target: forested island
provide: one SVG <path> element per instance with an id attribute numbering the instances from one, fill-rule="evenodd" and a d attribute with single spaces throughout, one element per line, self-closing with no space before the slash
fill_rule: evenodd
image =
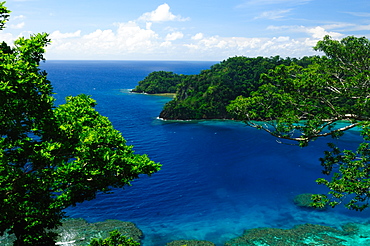
<path id="1" fill-rule="evenodd" d="M 271 58 L 262 57 L 250 58 L 242 56 L 238 56 L 230 58 L 212 66 L 210 69 L 201 71 L 198 75 L 186 75 L 163 71 L 156 71 L 151 73 L 134 88 L 132 92 L 152 94 L 167 93 L 176 93 L 175 98 L 166 104 L 159 117 L 168 120 L 218 119 L 230 119 L 234 117 L 225 109 L 230 102 L 240 96 L 247 97 L 260 86 L 262 85 L 260 79 L 261 74 L 266 73 L 270 70 L 280 65 L 290 65 L 293 63 L 305 67 L 312 63 L 318 56 L 299 58 L 283 58 L 279 56 L 269 57 Z"/>

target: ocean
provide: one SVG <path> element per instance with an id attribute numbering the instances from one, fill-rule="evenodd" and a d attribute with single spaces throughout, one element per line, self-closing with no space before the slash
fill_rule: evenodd
<path id="1" fill-rule="evenodd" d="M 48 77 L 54 88 L 56 104 L 62 104 L 66 96 L 84 93 L 92 96 L 98 103 L 96 109 L 111 120 L 115 128 L 122 132 L 129 145 L 134 145 L 135 153 L 146 154 L 153 160 L 162 164 L 162 169 L 150 177 L 142 176 L 124 189 L 116 189 L 113 194 L 99 194 L 95 200 L 82 203 L 66 210 L 69 217 L 76 218 L 85 218 L 89 223 L 113 219 L 134 222 L 144 233 L 143 246 L 164 245 L 172 240 L 185 239 L 207 240 L 219 245 L 230 239 L 241 235 L 246 228 L 269 227 L 289 229 L 298 224 L 311 223 L 330 226 L 337 228 L 348 222 L 364 223 L 368 221 L 370 211 L 358 212 L 346 210 L 343 206 L 323 211 L 306 210 L 296 206 L 293 202 L 295 196 L 302 193 L 326 193 L 328 189 L 315 183 L 316 179 L 324 176 L 318 159 L 323 156 L 323 150 L 327 150 L 326 143 L 333 139 L 320 139 L 303 148 L 278 143 L 275 138 L 264 132 L 246 126 L 240 122 L 225 120 L 201 121 L 164 121 L 157 118 L 163 106 L 170 98 L 159 96 L 128 93 L 133 88 L 151 72 L 163 70 L 183 74 L 196 74 L 218 62 L 146 61 L 47 61 L 40 66 L 48 73 Z M 348 149 L 355 148 L 359 139 L 358 132 L 351 130 L 337 143 Z"/>

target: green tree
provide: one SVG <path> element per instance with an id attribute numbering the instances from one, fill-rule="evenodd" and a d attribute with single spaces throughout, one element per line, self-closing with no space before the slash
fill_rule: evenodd
<path id="1" fill-rule="evenodd" d="M 330 150 L 325 152 L 325 157 L 321 158 L 321 163 L 324 168 L 323 173 L 331 176 L 330 181 L 318 178 L 317 183 L 326 185 L 329 189 L 329 195 L 313 195 L 313 205 L 323 207 L 328 203 L 333 207 L 343 202 L 349 209 L 362 210 L 369 206 L 370 190 L 370 153 L 369 149 L 370 131 L 370 109 L 369 105 L 370 89 L 370 41 L 365 38 L 358 38 L 351 36 L 338 41 L 326 36 L 313 49 L 324 52 L 326 56 L 314 58 L 314 63 L 305 68 L 295 64 L 289 66 L 281 65 L 261 76 L 263 85 L 249 97 L 239 97 L 229 105 L 228 110 L 244 121 L 250 126 L 262 129 L 279 138 L 296 141 L 302 146 L 306 146 L 310 142 L 320 137 L 331 136 L 338 139 L 345 131 L 356 127 L 360 129 L 363 139 L 357 150 L 341 150 L 333 144 L 329 144 Z"/>
<path id="2" fill-rule="evenodd" d="M 121 234 L 118 230 L 113 230 L 115 231 L 110 232 L 110 236 L 107 238 L 103 240 L 104 239 L 95 239 L 97 238 L 92 239 L 89 245 L 92 246 L 140 246 L 140 243 L 139 243 L 135 241 L 131 238 L 127 238 L 126 236 L 122 235 Z"/>
<path id="3" fill-rule="evenodd" d="M 159 170 L 160 164 L 153 162 L 145 155 L 135 154 L 131 146 L 127 146 L 120 132 L 114 129 L 110 121 L 98 113 L 94 108 L 96 102 L 88 96 L 68 97 L 66 103 L 57 107 L 53 106 L 52 87 L 44 72 L 39 69 L 39 64 L 43 59 L 44 47 L 50 43 L 47 34 L 35 34 L 27 38 L 19 38 L 11 48 L 4 41 L 0 47 L 0 169 L 0 234 L 8 233 L 16 235 L 15 245 L 55 245 L 56 234 L 52 231 L 61 223 L 61 219 L 65 217 L 64 209 L 95 197 L 98 192 L 106 193 L 115 188 L 120 188 L 127 185 L 141 174 L 149 175 Z M 1 26 L 7 20 L 9 11 L 0 3 Z"/>

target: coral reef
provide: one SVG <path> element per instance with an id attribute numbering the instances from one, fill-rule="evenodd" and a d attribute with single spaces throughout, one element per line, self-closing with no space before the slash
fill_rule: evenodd
<path id="1" fill-rule="evenodd" d="M 129 222 L 125 222 L 117 220 L 107 220 L 103 222 L 89 223 L 83 219 L 68 219 L 63 221 L 63 225 L 56 230 L 59 235 L 58 240 L 59 244 L 66 245 L 67 242 L 69 242 L 73 245 L 77 246 L 81 245 L 85 245 L 90 242 L 92 238 L 106 238 L 109 236 L 109 232 L 114 230 L 118 230 L 121 234 L 132 238 L 139 243 L 143 235 L 142 231 L 136 227 L 134 223 Z"/>
<path id="2" fill-rule="evenodd" d="M 225 246 L 241 246 L 239 245 L 248 246 L 264 245 L 285 246 L 303 246 L 314 245 L 337 246 L 343 246 L 349 244 L 344 244 L 345 240 L 342 237 L 344 232 L 330 227 L 320 225 L 306 224 L 302 225 L 296 226 L 291 229 L 264 228 L 260 228 L 245 230 L 244 234 L 241 236 L 231 240 L 225 243 Z"/>
<path id="3" fill-rule="evenodd" d="M 370 223 L 348 223 L 341 226 L 342 229 L 337 229 L 327 226 L 312 224 L 297 225 L 291 229 L 267 228 L 257 228 L 245 230 L 243 235 L 228 241 L 223 245 L 228 246 L 310 246 L 314 245 L 329 246 L 365 246 L 370 245 Z M 77 246 L 88 245 L 92 238 L 107 238 L 110 231 L 117 230 L 122 234 L 132 238 L 140 243 L 140 241 L 143 237 L 142 231 L 136 227 L 134 223 L 115 220 L 108 220 L 103 222 L 89 223 L 83 219 L 68 219 L 63 221 L 63 225 L 56 230 L 59 236 L 57 245 L 70 246 Z M 176 240 L 166 244 L 166 246 L 215 246 L 213 242 L 198 240 Z M 14 235 L 5 235 L 0 237 L 0 245 L 7 246 L 13 246 L 12 242 L 15 240 Z"/>

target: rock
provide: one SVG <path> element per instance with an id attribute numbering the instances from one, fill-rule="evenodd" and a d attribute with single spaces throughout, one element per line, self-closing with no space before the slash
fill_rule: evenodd
<path id="1" fill-rule="evenodd" d="M 291 229 L 265 228 L 260 228 L 245 230 L 243 235 L 234 239 L 230 240 L 225 243 L 225 246 L 237 246 L 241 245 L 246 246 L 265 245 L 284 246 L 303 246 L 314 245 L 337 246 L 344 246 L 345 240 L 341 238 L 343 238 L 343 231 L 338 230 L 330 227 L 320 225 L 308 224 L 304 224 L 302 225 L 296 226 Z"/>
<path id="2" fill-rule="evenodd" d="M 139 243 L 143 235 L 142 231 L 136 227 L 134 223 L 121 221 L 117 220 L 107 220 L 103 222 L 89 223 L 83 219 L 67 219 L 63 221 L 63 225 L 56 230 L 59 236 L 57 241 L 57 245 L 73 245 L 77 246 L 81 245 L 85 245 L 90 242 L 92 238 L 105 238 L 109 237 L 109 232 L 114 230 L 118 230 L 121 234 L 132 238 Z"/>
<path id="3" fill-rule="evenodd" d="M 319 210 L 324 210 L 328 207 L 322 208 L 316 208 L 310 205 L 312 203 L 311 196 L 314 194 L 308 193 L 302 193 L 304 194 L 300 194 L 294 197 L 293 201 L 295 205 L 297 205 L 299 207 L 312 209 Z"/>

